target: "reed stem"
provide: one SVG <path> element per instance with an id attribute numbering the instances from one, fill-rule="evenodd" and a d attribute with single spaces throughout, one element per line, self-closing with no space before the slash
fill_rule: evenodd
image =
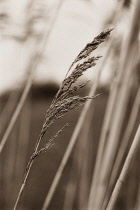
<path id="1" fill-rule="evenodd" d="M 140 144 L 140 125 L 139 125 L 136 133 L 132 144 L 128 154 L 125 162 L 120 175 L 113 191 L 111 198 L 107 207 L 106 210 L 113 210 L 114 207 L 118 197 L 119 197 L 119 194 L 122 187 L 125 181 L 130 169 L 130 167 L 138 149 Z"/>

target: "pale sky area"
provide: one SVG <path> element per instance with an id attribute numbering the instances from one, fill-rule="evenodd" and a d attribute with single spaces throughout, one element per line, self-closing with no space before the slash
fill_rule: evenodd
<path id="1" fill-rule="evenodd" d="M 65 0 L 62 5 L 57 19 L 54 27 L 48 41 L 45 52 L 43 56 L 42 61 L 35 73 L 35 81 L 38 83 L 45 83 L 49 81 L 60 83 L 63 79 L 70 65 L 74 59 L 83 47 L 97 35 L 104 29 L 104 25 L 111 15 L 116 5 L 115 1 L 111 0 L 106 1 L 102 0 L 95 1 L 89 0 Z M 25 42 L 17 42 L 15 39 L 9 38 L 9 34 L 13 36 L 20 36 L 24 31 L 24 22 L 28 14 L 24 12 L 28 1 L 28 0 L 11 0 L 5 2 L 1 8 L 0 13 L 6 10 L 10 16 L 11 23 L 7 26 L 4 30 L 0 28 L 0 93 L 13 88 L 21 84 L 25 77 L 26 73 L 26 68 L 27 64 L 30 60 L 31 56 L 34 51 L 35 46 L 30 40 Z M 45 1 L 50 3 L 46 6 L 46 11 L 49 15 L 49 20 L 51 20 L 53 12 L 52 13 L 48 12 L 52 10 L 56 5 L 56 0 L 47 1 Z M 39 30 L 46 26 L 46 33 L 49 28 L 49 22 L 45 21 L 44 25 L 38 25 Z M 108 75 L 107 70 L 104 75 L 104 79 L 107 79 Z"/>

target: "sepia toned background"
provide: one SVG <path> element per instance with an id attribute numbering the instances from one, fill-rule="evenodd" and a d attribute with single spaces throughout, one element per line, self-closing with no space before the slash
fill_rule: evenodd
<path id="1" fill-rule="evenodd" d="M 65 117 L 55 122 L 47 131 L 40 144 L 40 148 L 68 122 L 69 125 L 55 141 L 53 146 L 45 153 L 36 158 L 27 180 L 24 190 L 16 209 L 25 210 L 40 209 L 61 210 L 108 210 L 112 193 L 118 179 L 123 183 L 114 206 L 109 209 L 140 210 L 140 170 L 139 166 L 140 156 L 140 132 L 138 128 L 140 119 L 140 74 L 140 60 L 139 56 L 140 48 L 140 5 L 139 0 L 124 1 L 80 0 L 1 0 L 0 5 L 0 209 L 7 210 L 14 209 L 16 200 L 26 173 L 26 166 L 34 150 L 35 145 L 43 124 L 46 113 L 62 82 L 70 66 L 80 51 L 102 31 L 109 28 L 113 30 L 108 38 L 96 50 L 92 52 L 93 56 L 103 56 L 96 62 L 96 66 L 89 69 L 77 82 L 81 83 L 89 81 L 85 87 L 79 90 L 77 94 L 81 96 L 102 94 L 96 98 L 80 108 L 69 111 Z M 137 145 L 132 154 L 133 158 L 129 165 L 130 167 L 123 180 L 118 178 L 124 171 L 124 166 L 130 149 L 136 141 Z M 46 206 L 45 202 L 47 198 L 51 198 Z M 72 149 L 69 145 L 74 142 Z"/>

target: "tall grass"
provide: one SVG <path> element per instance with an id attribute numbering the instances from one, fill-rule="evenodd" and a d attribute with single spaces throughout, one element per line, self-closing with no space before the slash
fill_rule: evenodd
<path id="1" fill-rule="evenodd" d="M 140 141 L 140 125 L 137 130 L 136 134 L 131 147 L 127 157 L 124 165 L 120 175 L 117 181 L 111 197 L 108 205 L 106 209 L 108 210 L 112 210 L 114 207 L 116 201 L 118 197 L 122 186 L 125 181 L 126 178 L 131 164 L 133 159 L 134 159 L 134 155 L 136 155 L 136 153 L 139 147 Z"/>
<path id="2" fill-rule="evenodd" d="M 43 34 L 41 34 L 41 43 L 40 45 L 40 40 L 35 40 L 35 43 L 37 47 L 31 58 L 29 63 L 27 66 L 27 71 L 26 69 L 27 75 L 27 77 L 24 85 L 23 86 L 23 90 L 21 95 L 20 100 L 17 105 L 11 118 L 6 130 L 0 143 L 0 153 L 1 153 L 7 141 L 8 137 L 9 136 L 22 108 L 32 85 L 32 84 L 34 77 L 35 72 L 39 64 L 41 59 L 42 59 L 43 53 L 45 49 L 54 25 L 57 18 L 58 13 L 60 8 L 63 1 L 61 0 L 58 5 L 56 12 L 51 23 L 51 26 L 47 34 L 43 32 Z M 32 24 L 33 21 L 31 17 L 31 21 L 29 18 L 29 23 Z M 32 4 L 33 2 L 31 1 L 30 3 Z M 32 25 L 28 25 L 31 26 L 33 26 Z"/>
<path id="3" fill-rule="evenodd" d="M 34 178 L 36 174 L 32 173 L 33 169 L 33 165 L 37 165 L 37 157 L 41 162 L 42 154 L 47 153 L 45 158 L 48 159 L 49 150 L 54 150 L 53 146 L 56 140 L 68 125 L 67 123 L 46 141 L 44 137 L 52 125 L 59 122 L 58 120 L 64 117 L 67 113 L 76 108 L 84 105 L 63 157 L 51 183 L 46 196 L 43 197 L 41 202 L 42 210 L 51 209 L 51 205 L 55 196 L 57 196 L 57 190 L 62 179 L 70 158 L 72 158 L 71 166 L 68 173 L 67 181 L 63 198 L 62 210 L 72 210 L 76 209 L 85 210 L 113 210 L 122 208 L 127 210 L 128 208 L 138 210 L 140 207 L 139 193 L 140 189 L 139 185 L 133 183 L 133 178 L 128 182 L 134 186 L 127 189 L 127 180 L 132 176 L 136 177 L 140 175 L 138 169 L 130 173 L 130 169 L 138 159 L 137 155 L 140 144 L 139 119 L 138 120 L 140 103 L 139 100 L 140 95 L 139 76 L 139 62 L 140 42 L 139 38 L 140 28 L 140 4 L 139 0 L 133 0 L 133 7 L 130 7 L 130 22 L 129 29 L 117 47 L 116 26 L 123 14 L 125 4 L 121 1 L 112 21 L 114 29 L 111 37 L 109 37 L 112 30 L 104 30 L 89 43 L 85 47 L 74 60 L 67 72 L 66 76 L 47 111 L 44 122 L 38 137 L 31 156 L 29 160 L 27 160 L 28 153 L 32 153 L 28 149 L 30 135 L 31 119 L 31 100 L 27 96 L 32 84 L 35 70 L 39 64 L 41 58 L 48 41 L 48 34 L 44 33 L 42 42 L 38 46 L 27 68 L 29 74 L 26 79 L 22 94 L 0 144 L 1 159 L 1 180 L 4 176 L 4 181 L 0 180 L 5 188 L 5 194 L 3 201 L 5 208 L 12 209 L 13 203 L 16 199 L 13 209 L 21 209 L 23 200 L 21 197 L 27 193 L 27 181 Z M 96 113 L 96 100 L 91 100 L 98 96 L 101 75 L 109 59 L 113 59 L 112 76 L 109 86 L 109 92 L 107 98 L 107 104 L 103 115 L 100 120 L 102 121 L 99 125 L 97 117 L 100 113 Z M 97 66 L 97 72 L 90 88 L 88 96 L 79 96 L 77 92 L 85 87 L 88 82 L 77 84 L 77 80 L 82 76 L 85 71 L 95 66 L 99 59 L 100 61 Z M 93 56 L 93 53 L 99 45 L 107 39 L 105 55 L 100 59 L 100 56 Z M 1 117 L 6 123 L 5 112 L 14 110 L 9 101 L 4 109 Z M 58 13 L 56 11 L 49 33 L 50 36 L 54 24 L 57 18 Z M 59 1 L 57 10 L 58 12 L 63 1 Z M 133 193 L 137 195 L 137 199 L 132 198 Z M 16 188 L 12 196 L 13 186 Z M 18 185 L 23 177 L 21 186 Z M 98 134 L 93 133 L 94 128 Z M 123 205 L 122 200 L 128 204 Z M 132 99 L 132 107 L 129 106 Z M 119 51 L 119 55 L 114 53 Z M 7 148 L 5 143 L 9 143 Z M 26 158 L 22 159 L 22 154 Z M 127 196 L 129 201 L 125 201 Z M 101 94 L 99 98 L 104 97 Z M 58 144 L 59 149 L 62 146 Z M 10 135 L 13 128 L 12 136 Z M 28 161 L 27 167 L 25 162 Z M 16 123 L 17 119 L 19 123 Z M 56 205 L 55 209 L 58 209 Z"/>
<path id="4" fill-rule="evenodd" d="M 83 97 L 77 96 L 79 95 L 73 96 L 73 95 L 77 90 L 85 86 L 85 84 L 78 85 L 74 84 L 76 83 L 78 78 L 81 77 L 86 70 L 96 65 L 96 61 L 100 58 L 99 56 L 95 57 L 87 58 L 91 52 L 97 48 L 99 44 L 103 42 L 109 35 L 111 31 L 112 30 L 107 30 L 102 32 L 96 37 L 94 39 L 91 43 L 87 44 L 85 48 L 82 50 L 73 63 L 73 64 L 76 63 L 84 58 L 88 59 L 79 65 L 78 63 L 70 75 L 66 77 L 59 89 L 50 106 L 45 117 L 45 120 L 35 146 L 34 151 L 27 166 L 26 171 L 25 177 L 19 192 L 14 208 L 14 210 L 16 209 L 19 201 L 24 189 L 31 169 L 35 159 L 38 156 L 42 153 L 46 152 L 53 144 L 55 139 L 63 130 L 66 126 L 65 126 L 58 131 L 55 136 L 50 139 L 43 148 L 39 149 L 39 147 L 43 137 L 50 126 L 54 123 L 59 119 L 63 117 L 67 112 L 80 106 L 84 104 L 87 100 L 96 98 L 96 96 L 87 96 Z"/>

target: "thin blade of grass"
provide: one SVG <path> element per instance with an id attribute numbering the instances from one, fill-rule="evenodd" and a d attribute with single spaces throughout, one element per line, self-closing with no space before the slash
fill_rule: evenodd
<path id="1" fill-rule="evenodd" d="M 90 171 L 92 159 L 92 155 L 90 154 L 91 148 L 90 136 L 92 132 L 91 125 L 92 125 L 92 121 L 94 117 L 94 106 L 91 106 L 89 110 L 85 119 L 84 124 L 82 128 L 81 135 L 79 136 L 80 140 L 78 143 L 79 151 L 77 154 L 79 161 L 80 164 L 79 165 L 80 169 L 79 178 L 78 199 L 78 209 L 86 210 L 88 199 L 90 184 Z M 94 137 L 92 140 L 94 141 Z"/>
<path id="2" fill-rule="evenodd" d="M 137 38 L 139 30 L 138 24 L 139 25 L 138 19 L 139 21 L 139 13 L 140 15 L 138 8 L 134 7 L 137 11 L 133 13 L 130 30 L 128 34 L 128 36 L 124 43 L 124 44 L 121 56 L 122 56 L 122 61 L 120 64 L 120 69 L 118 77 L 118 83 L 116 86 L 114 94 L 114 101 L 111 100 L 110 103 L 114 103 L 112 111 L 115 112 L 114 121 L 113 119 L 112 125 L 112 129 L 109 129 L 107 133 L 105 134 L 109 135 L 107 150 L 104 156 L 103 155 L 103 160 L 104 164 L 103 164 L 101 169 L 102 173 L 100 173 L 101 175 L 98 179 L 98 180 L 100 184 L 97 189 L 94 185 L 94 195 L 96 191 L 97 198 L 95 203 L 95 206 L 93 206 L 93 196 L 92 194 L 90 198 L 91 200 L 90 207 L 89 209 L 95 208 L 96 209 L 101 209 L 105 194 L 107 185 L 107 182 L 109 179 L 113 164 L 115 156 L 117 151 L 118 145 L 118 141 L 124 116 L 125 116 L 125 107 L 127 103 L 129 94 L 128 89 L 128 84 L 132 73 L 131 62 L 129 67 L 128 63 L 134 56 L 132 48 L 132 45 L 134 49 L 134 44 Z M 100 169 L 100 164 L 99 167 Z M 99 169 L 98 172 L 100 171 Z"/>
<path id="3" fill-rule="evenodd" d="M 105 198 L 103 209 L 106 207 L 109 199 L 112 187 L 117 177 L 118 172 L 124 156 L 125 151 L 126 151 L 129 144 L 130 138 L 131 135 L 134 128 L 135 122 L 139 111 L 140 105 L 140 100 L 139 102 L 140 94 L 140 88 L 139 86 L 132 109 L 129 119 L 124 135 L 123 135 L 121 143 L 119 147 L 120 147 L 119 151 L 118 151 L 114 166 L 113 165 L 113 170 L 111 176 L 109 184 L 109 187 L 107 192 L 106 199 Z"/>
<path id="4" fill-rule="evenodd" d="M 54 17 L 50 28 L 48 32 L 44 36 L 42 39 L 42 43 L 39 49 L 37 49 L 37 51 L 33 56 L 30 63 L 29 64 L 27 68 L 27 70 L 29 69 L 30 71 L 26 82 L 25 83 L 21 97 L 10 120 L 9 124 L 2 139 L 0 143 L 0 155 L 2 151 L 12 130 L 15 123 L 19 115 L 24 104 L 28 94 L 32 85 L 33 80 L 34 78 L 34 74 L 38 66 L 41 59 L 42 59 L 42 55 L 44 51 L 46 48 L 47 43 L 54 27 L 58 14 L 61 6 L 63 2 L 63 0 L 60 0 L 60 1 L 56 10 L 55 16 Z"/>
<path id="5" fill-rule="evenodd" d="M 140 125 L 139 125 L 136 133 L 132 144 L 126 159 L 120 175 L 113 191 L 111 198 L 107 207 L 106 210 L 113 210 L 114 207 L 118 197 L 119 197 L 119 194 L 122 187 L 125 181 L 130 169 L 130 167 L 138 149 L 140 144 Z"/>
<path id="6" fill-rule="evenodd" d="M 17 118 L 21 110 L 22 106 L 23 106 L 28 93 L 31 87 L 34 76 L 34 73 L 36 69 L 38 66 L 39 62 L 42 57 L 42 54 L 45 49 L 48 42 L 56 21 L 61 7 L 63 2 L 63 0 L 60 0 L 56 10 L 55 16 L 54 17 L 49 31 L 44 36 L 44 40 L 43 38 L 42 44 L 39 50 L 39 51 L 35 57 L 34 61 L 33 66 L 31 64 L 31 68 L 32 70 L 29 77 L 22 95 L 19 103 L 18 104 L 14 114 L 11 120 L 8 128 L 2 141 L 2 144 L 0 144 L 0 152 L 1 152 L 5 144 L 10 133 Z M 26 182 L 28 178 L 29 173 L 33 163 L 33 160 L 32 160 L 27 172 L 26 173 L 22 184 L 16 200 L 13 210 L 16 210 L 21 196 L 23 192 Z M 36 152 L 38 148 L 39 147 L 36 147 Z"/>

